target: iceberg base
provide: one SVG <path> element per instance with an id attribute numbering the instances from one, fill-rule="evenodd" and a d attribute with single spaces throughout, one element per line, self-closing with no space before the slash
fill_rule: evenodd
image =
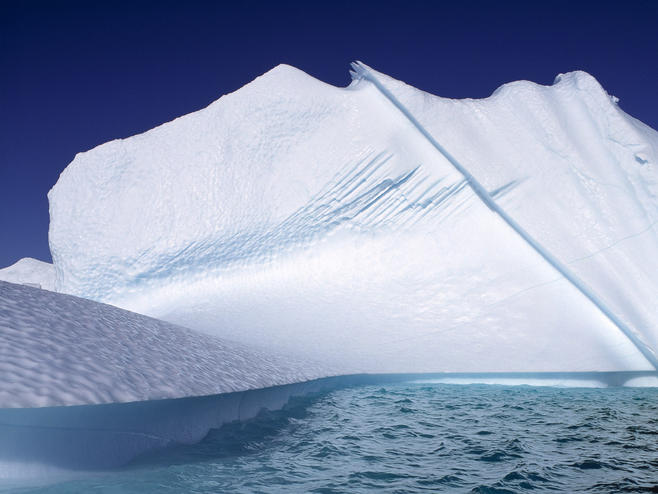
<path id="1" fill-rule="evenodd" d="M 355 385 L 392 383 L 401 381 L 465 383 L 552 385 L 598 387 L 631 385 L 658 386 L 658 372 L 645 372 L 575 373 L 494 373 L 472 374 L 449 373 L 435 374 L 366 374 L 331 377 L 293 384 L 239 392 L 199 397 L 110 404 L 57 407 L 0 409 L 0 479 L 38 479 L 73 470 L 102 470 L 123 465 L 144 453 L 176 444 L 190 444 L 201 441 L 210 430 L 234 421 L 243 421 L 255 417 L 263 409 L 276 410 L 285 406 L 290 399 Z"/>

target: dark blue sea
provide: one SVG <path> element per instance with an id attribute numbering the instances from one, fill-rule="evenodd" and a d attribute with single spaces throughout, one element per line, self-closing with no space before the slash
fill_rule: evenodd
<path id="1" fill-rule="evenodd" d="M 73 492 L 116 493 L 410 493 L 433 492 L 477 493 L 574 492 L 601 493 L 658 492 L 658 388 L 623 388 L 587 389 L 517 386 L 398 383 L 390 385 L 352 387 L 296 401 L 282 411 L 264 414 L 247 423 L 230 425 L 211 432 L 201 444 L 170 449 L 144 458 L 120 470 L 80 477 L 48 485 L 14 488 L 14 492 L 68 493 Z"/>

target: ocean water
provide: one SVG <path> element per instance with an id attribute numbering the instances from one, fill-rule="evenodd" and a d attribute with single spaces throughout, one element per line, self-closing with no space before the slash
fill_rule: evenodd
<path id="1" fill-rule="evenodd" d="M 13 488 L 12 492 L 68 493 L 73 492 L 115 493 L 343 493 L 377 492 L 396 493 L 446 492 L 466 493 L 577 492 L 600 493 L 639 492 L 658 492 L 658 388 L 622 388 L 590 389 L 517 386 L 399 383 L 388 385 L 358 386 L 292 402 L 284 411 L 264 413 L 246 424 L 232 424 L 211 432 L 199 445 L 172 448 L 143 458 L 117 471 L 89 474 L 48 485 Z"/>

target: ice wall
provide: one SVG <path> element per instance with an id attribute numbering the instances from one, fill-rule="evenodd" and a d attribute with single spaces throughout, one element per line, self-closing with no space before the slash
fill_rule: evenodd
<path id="1" fill-rule="evenodd" d="M 599 305 L 488 206 L 469 181 L 371 81 L 359 78 L 345 90 L 328 86 L 291 67 L 279 66 L 231 95 L 224 96 L 209 107 L 132 138 L 111 142 L 76 157 L 49 194 L 51 209 L 50 240 L 59 290 L 99 300 L 226 337 L 369 372 L 521 372 L 650 370 L 656 347 L 658 316 L 651 302 L 657 293 L 656 133 L 624 114 L 590 76 L 578 72 L 562 77 L 550 88 L 523 82 L 506 85 L 486 100 L 453 101 L 437 98 L 373 72 L 388 92 L 485 187 L 483 191 L 602 301 Z"/>

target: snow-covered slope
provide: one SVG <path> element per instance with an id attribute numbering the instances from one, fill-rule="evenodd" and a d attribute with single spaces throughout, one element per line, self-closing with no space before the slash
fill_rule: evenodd
<path id="1" fill-rule="evenodd" d="M 361 66 L 354 84 L 344 89 L 328 86 L 289 66 L 279 66 L 236 92 L 201 110 L 129 139 L 113 141 L 76 156 L 49 194 L 51 209 L 50 242 L 59 290 L 105 302 L 237 340 L 340 364 L 342 368 L 376 372 L 616 371 L 654 369 L 658 334 L 658 232 L 657 172 L 658 134 L 624 114 L 591 76 L 578 72 L 559 77 L 551 88 L 523 82 L 506 85 L 488 99 L 455 101 L 434 97 Z"/>
<path id="2" fill-rule="evenodd" d="M 22 407 L 45 407 L 139 401 L 226 393 L 306 381 L 328 375 L 328 370 L 310 362 L 276 356 L 271 352 L 260 351 L 107 305 L 71 296 L 0 281 L 0 409 Z"/>
<path id="3" fill-rule="evenodd" d="M 31 258 L 23 258 L 12 265 L 0 270 L 0 280 L 15 283 L 34 285 L 47 290 L 54 290 L 55 278 L 55 272 L 52 264 Z"/>

